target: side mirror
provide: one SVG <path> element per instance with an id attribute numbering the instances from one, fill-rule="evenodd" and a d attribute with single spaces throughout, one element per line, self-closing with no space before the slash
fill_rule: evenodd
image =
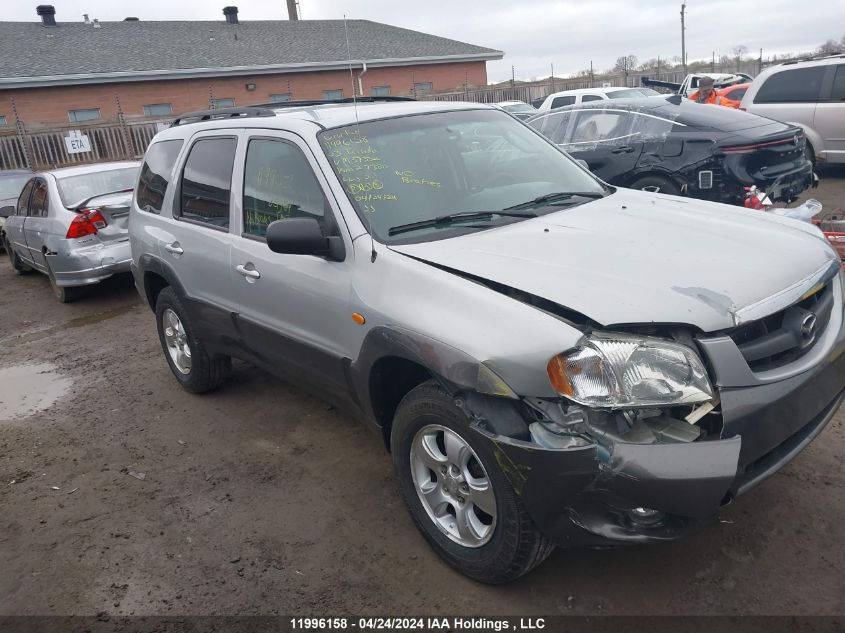
<path id="1" fill-rule="evenodd" d="M 7 218 L 15 214 L 15 206 L 5 206 L 0 208 L 0 217 Z"/>
<path id="2" fill-rule="evenodd" d="M 317 220 L 313 218 L 288 218 L 272 222 L 268 227 L 266 233 L 267 246 L 274 252 L 284 254 L 323 256 L 333 261 L 343 261 L 345 257 L 345 250 L 342 238 L 326 236 Z"/>
<path id="3" fill-rule="evenodd" d="M 587 161 L 586 161 L 582 159 L 574 159 L 577 164 L 581 166 L 584 170 L 590 171 L 589 165 L 588 165 Z"/>

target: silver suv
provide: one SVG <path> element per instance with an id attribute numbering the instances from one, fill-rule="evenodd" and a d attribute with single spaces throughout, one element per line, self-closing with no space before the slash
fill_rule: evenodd
<path id="1" fill-rule="evenodd" d="M 808 156 L 814 161 L 819 160 L 831 163 L 845 163 L 845 54 L 816 59 L 785 63 L 769 68 L 757 76 L 741 101 L 740 108 L 749 112 L 802 127 L 806 135 Z"/>
<path id="2" fill-rule="evenodd" d="M 842 265 L 819 231 L 809 224 L 724 205 L 607 186 L 538 134 L 499 109 L 473 103 L 360 102 L 352 104 L 246 108 L 188 115 L 155 137 L 145 157 L 129 221 L 134 275 L 140 293 L 154 310 L 164 357 L 183 388 L 196 394 L 221 386 L 235 356 L 313 389 L 375 429 L 391 452 L 402 494 L 420 531 L 446 561 L 472 578 L 495 583 L 514 579 L 540 563 L 555 546 L 659 542 L 681 538 L 716 519 L 720 508 L 782 467 L 820 433 L 839 407 L 845 386 Z"/>

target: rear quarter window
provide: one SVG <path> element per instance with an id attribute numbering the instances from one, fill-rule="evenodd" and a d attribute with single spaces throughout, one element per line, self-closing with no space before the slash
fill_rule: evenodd
<path id="1" fill-rule="evenodd" d="M 551 107 L 553 109 L 560 107 L 571 105 L 575 104 L 575 96 L 565 96 L 563 97 L 557 97 L 552 100 Z"/>
<path id="2" fill-rule="evenodd" d="M 778 103 L 817 102 L 819 99 L 822 82 L 827 66 L 816 66 L 815 67 L 799 68 L 780 71 L 767 78 L 754 97 L 754 103 Z"/>
<path id="3" fill-rule="evenodd" d="M 157 214 L 161 212 L 165 193 L 170 182 L 173 169 L 179 152 L 183 144 L 182 140 L 177 139 L 154 143 L 147 152 L 140 176 L 136 197 L 137 206 L 144 211 Z"/>

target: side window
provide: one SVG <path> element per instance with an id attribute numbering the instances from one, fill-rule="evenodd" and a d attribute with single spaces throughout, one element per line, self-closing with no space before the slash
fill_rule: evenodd
<path id="1" fill-rule="evenodd" d="M 837 66 L 833 84 L 833 88 L 831 98 L 832 101 L 841 101 L 845 100 L 845 64 L 841 64 Z"/>
<path id="2" fill-rule="evenodd" d="M 16 216 L 25 216 L 27 213 L 27 209 L 34 182 L 34 180 L 30 180 L 24 187 L 18 199 L 16 211 Z"/>
<path id="3" fill-rule="evenodd" d="M 275 220 L 294 217 L 313 217 L 323 224 L 326 205 L 324 194 L 305 156 L 299 148 L 286 141 L 262 139 L 254 139 L 249 142 L 245 166 L 243 210 L 244 214 L 244 234 L 263 237 L 269 224 Z"/>
<path id="4" fill-rule="evenodd" d="M 785 70 L 770 76 L 760 88 L 754 99 L 754 103 L 818 102 L 823 77 L 827 66 L 811 67 Z"/>
<path id="5" fill-rule="evenodd" d="M 551 108 L 554 109 L 560 107 L 571 105 L 575 103 L 575 96 L 566 96 L 554 98 L 551 104 Z"/>
<path id="6" fill-rule="evenodd" d="M 584 95 L 582 98 L 582 102 L 599 101 L 604 99 L 600 95 L 596 95 Z"/>
<path id="7" fill-rule="evenodd" d="M 42 180 L 37 180 L 34 186 L 32 196 L 29 205 L 29 210 L 28 215 L 35 217 L 46 217 L 48 209 L 48 191 L 46 182 Z"/>
<path id="8" fill-rule="evenodd" d="M 561 146 L 567 142 L 567 130 L 575 114 L 573 111 L 565 111 L 561 112 L 555 112 L 535 118 L 528 124 L 554 143 Z"/>
<path id="9" fill-rule="evenodd" d="M 578 113 L 571 142 L 572 146 L 565 148 L 569 151 L 576 151 L 593 147 L 599 143 L 615 143 L 631 140 L 629 132 L 631 118 L 627 112 L 596 110 L 586 110 Z"/>
<path id="10" fill-rule="evenodd" d="M 183 145 L 183 140 L 171 140 L 154 143 L 147 152 L 140 176 L 136 197 L 138 208 L 151 213 L 160 213 L 165 193 L 170 181 L 172 171 L 179 151 Z"/>
<path id="11" fill-rule="evenodd" d="M 229 223 L 229 208 L 232 172 L 237 141 L 235 138 L 204 138 L 195 142 L 191 148 L 182 175 L 179 215 L 185 219 L 203 223 L 216 227 L 228 229 Z"/>

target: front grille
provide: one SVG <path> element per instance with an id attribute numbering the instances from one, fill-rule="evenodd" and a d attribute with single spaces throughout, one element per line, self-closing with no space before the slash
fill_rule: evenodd
<path id="1" fill-rule="evenodd" d="M 739 327 L 730 334 L 751 369 L 756 372 L 775 369 L 795 361 L 811 350 L 824 333 L 829 322 L 833 307 L 833 282 L 830 282 L 812 295 L 786 309 L 761 319 Z M 811 319 L 812 320 L 812 339 L 809 334 Z"/>

